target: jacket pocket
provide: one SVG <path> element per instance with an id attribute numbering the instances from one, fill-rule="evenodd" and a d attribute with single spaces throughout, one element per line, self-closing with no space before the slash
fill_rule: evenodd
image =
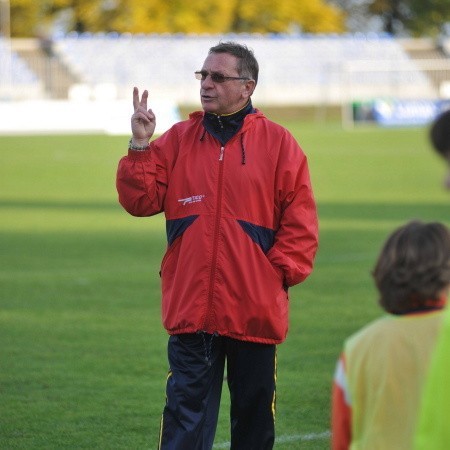
<path id="1" fill-rule="evenodd" d="M 176 219 L 170 219 L 166 220 L 166 229 L 167 239 L 168 245 L 172 245 L 174 241 L 184 233 L 192 224 L 199 216 L 197 214 L 188 216 Z"/>
<path id="2" fill-rule="evenodd" d="M 181 236 L 175 240 L 167 249 L 165 253 L 161 262 L 160 268 L 160 272 L 159 273 L 161 277 L 164 270 L 167 266 L 172 254 L 180 247 L 181 237 Z"/>
<path id="3" fill-rule="evenodd" d="M 275 237 L 275 230 L 257 225 L 241 220 L 236 220 L 245 234 L 255 245 L 247 250 L 249 256 L 254 253 L 255 261 L 259 261 L 264 269 L 261 270 L 265 271 L 265 276 L 262 274 L 266 278 L 265 283 L 272 279 L 272 286 L 276 286 L 273 283 L 278 284 L 278 288 L 282 287 L 284 291 L 287 291 L 284 279 L 284 273 L 281 267 L 274 265 L 268 256 L 274 243 Z"/>
<path id="4" fill-rule="evenodd" d="M 237 221 L 244 231 L 261 249 L 266 254 L 273 245 L 275 236 L 275 231 L 269 228 L 268 228 L 253 224 L 249 222 L 241 220 L 237 220 Z"/>

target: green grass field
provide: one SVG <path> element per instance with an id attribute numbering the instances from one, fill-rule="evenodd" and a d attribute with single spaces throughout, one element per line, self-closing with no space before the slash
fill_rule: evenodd
<path id="1" fill-rule="evenodd" d="M 128 137 L 78 135 L 0 137 L 1 160 L 0 173 L 0 240 L 1 258 L 0 281 L 0 449 L 156 449 L 159 419 L 165 399 L 166 355 L 167 336 L 160 323 L 158 269 L 165 245 L 163 217 L 133 218 L 123 211 L 116 201 L 115 175 L 118 159 L 125 153 Z M 450 222 L 450 195 L 441 188 L 445 166 L 430 149 L 424 128 L 398 129 L 363 128 L 345 132 L 337 123 L 318 124 L 284 120 L 284 124 L 295 134 L 307 154 L 320 214 L 320 247 L 314 274 L 302 285 L 291 289 L 291 320 L 288 340 L 278 348 L 277 449 L 328 449 L 329 401 L 332 375 L 344 338 L 381 313 L 370 274 L 382 242 L 394 228 L 412 218 Z M 224 392 L 215 448 L 228 448 L 228 394 Z"/>

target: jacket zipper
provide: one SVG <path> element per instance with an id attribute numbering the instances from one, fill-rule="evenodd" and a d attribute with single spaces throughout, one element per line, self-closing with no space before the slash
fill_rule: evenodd
<path id="1" fill-rule="evenodd" d="M 220 227 L 222 203 L 223 175 L 224 168 L 223 163 L 225 147 L 221 145 L 219 156 L 219 172 L 217 193 L 216 216 L 214 227 L 213 248 L 211 268 L 208 293 L 208 303 L 204 323 L 204 329 L 207 329 L 207 326 L 211 318 L 211 311 L 214 298 L 214 282 L 216 274 L 218 251 L 219 231 Z"/>

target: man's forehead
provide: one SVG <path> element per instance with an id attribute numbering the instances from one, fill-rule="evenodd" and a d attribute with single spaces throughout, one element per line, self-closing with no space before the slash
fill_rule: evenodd
<path id="1" fill-rule="evenodd" d="M 202 68 L 211 71 L 219 72 L 224 70 L 233 71 L 237 71 L 237 58 L 229 53 L 210 53 L 205 60 Z"/>

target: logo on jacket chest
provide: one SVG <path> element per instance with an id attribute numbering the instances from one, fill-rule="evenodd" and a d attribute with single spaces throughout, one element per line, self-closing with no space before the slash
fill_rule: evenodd
<path id="1" fill-rule="evenodd" d="M 182 203 L 183 206 L 194 203 L 201 202 L 205 197 L 204 193 L 200 195 L 194 195 L 189 197 L 178 199 L 178 203 Z"/>

